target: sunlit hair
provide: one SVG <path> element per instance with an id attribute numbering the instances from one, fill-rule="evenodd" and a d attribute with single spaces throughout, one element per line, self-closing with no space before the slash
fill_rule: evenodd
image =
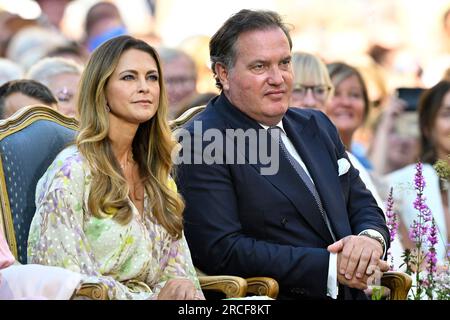
<path id="1" fill-rule="evenodd" d="M 365 82 L 360 72 L 356 68 L 344 63 L 340 62 L 333 63 L 327 64 L 327 69 L 329 73 L 330 77 L 335 89 L 339 86 L 340 83 L 353 75 L 357 77 L 358 81 L 361 85 L 364 103 L 364 120 L 366 120 L 368 116 L 370 106 L 369 101 L 368 90 Z"/>
<path id="2" fill-rule="evenodd" d="M 310 85 L 312 84 L 317 85 L 323 85 L 331 88 L 327 97 L 327 101 L 333 94 L 334 87 L 332 83 L 326 66 L 324 62 L 317 56 L 309 53 L 303 52 L 294 52 L 292 56 L 292 65 L 294 76 L 294 86 L 307 84 Z"/>
<path id="3" fill-rule="evenodd" d="M 172 138 L 171 131 L 166 120 L 168 104 L 158 54 L 152 47 L 142 41 L 129 36 L 120 36 L 107 41 L 94 51 L 82 75 L 78 103 L 78 108 L 80 123 L 80 131 L 76 142 L 79 150 L 88 162 L 92 172 L 92 180 L 88 203 L 89 211 L 98 218 L 112 217 L 121 223 L 128 223 L 132 217 L 132 213 L 128 197 L 129 187 L 118 162 L 114 156 L 108 136 L 109 126 L 109 118 L 106 106 L 105 88 L 123 53 L 130 49 L 137 49 L 148 53 L 155 60 L 159 73 L 158 81 L 160 89 L 159 102 L 156 114 L 147 122 L 140 124 L 132 144 L 133 158 L 137 162 L 141 179 L 149 196 L 152 216 L 174 237 L 180 238 L 182 233 L 182 215 L 184 204 L 179 194 L 168 187 L 168 179 L 172 168 L 171 153 L 176 144 Z"/>
<path id="4" fill-rule="evenodd" d="M 420 97 L 418 103 L 419 123 L 421 134 L 421 160 L 426 163 L 434 164 L 438 159 L 435 141 L 433 141 L 433 132 L 435 129 L 436 121 L 439 111 L 443 105 L 443 103 L 445 96 L 450 90 L 450 82 L 443 80 L 438 83 L 431 88 L 423 92 Z"/>

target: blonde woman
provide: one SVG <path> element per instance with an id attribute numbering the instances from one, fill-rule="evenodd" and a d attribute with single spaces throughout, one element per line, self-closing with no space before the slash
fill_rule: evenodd
<path id="1" fill-rule="evenodd" d="M 166 121 L 167 102 L 159 58 L 155 50 L 144 42 L 128 36 L 122 36 L 107 41 L 93 53 L 82 75 L 78 104 L 80 120 L 80 131 L 75 144 L 61 152 L 38 183 L 36 193 L 36 213 L 31 225 L 28 250 L 28 262 L 59 266 L 81 273 L 85 282 L 104 282 L 109 288 L 109 299 L 204 299 L 201 291 L 182 228 L 182 214 L 184 205 L 170 176 L 172 167 L 171 152 L 175 145 L 171 138 L 171 133 Z"/>
<path id="2" fill-rule="evenodd" d="M 293 90 L 290 103 L 290 106 L 309 108 L 324 110 L 326 104 L 333 95 L 333 86 L 328 73 L 326 66 L 319 57 L 309 53 L 303 52 L 295 52 L 292 56 L 292 66 L 294 74 L 294 81 Z"/>

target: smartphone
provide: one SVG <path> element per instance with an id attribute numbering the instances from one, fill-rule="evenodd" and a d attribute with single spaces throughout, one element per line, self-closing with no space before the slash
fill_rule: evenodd
<path id="1" fill-rule="evenodd" d="M 410 88 L 403 87 L 401 88 L 397 88 L 396 91 L 396 96 L 401 99 L 405 101 L 406 103 L 405 111 L 416 111 L 418 106 L 419 98 L 424 90 L 425 89 L 416 87 Z"/>

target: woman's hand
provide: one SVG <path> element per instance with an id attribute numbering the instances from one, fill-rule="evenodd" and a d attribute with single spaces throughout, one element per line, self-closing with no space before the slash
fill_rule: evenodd
<path id="1" fill-rule="evenodd" d="M 204 298 L 197 295 L 197 290 L 192 281 L 188 279 L 169 279 L 160 291 L 158 295 L 158 300 L 199 300 Z"/>

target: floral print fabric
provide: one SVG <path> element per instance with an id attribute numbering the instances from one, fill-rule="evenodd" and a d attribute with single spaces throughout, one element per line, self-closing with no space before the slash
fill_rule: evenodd
<path id="1" fill-rule="evenodd" d="M 28 263 L 58 266 L 83 274 L 83 282 L 96 283 L 104 283 L 109 287 L 109 299 L 155 299 L 167 280 L 174 278 L 190 278 L 197 288 L 199 297 L 203 297 L 184 234 L 180 240 L 174 239 L 162 226 L 157 223 L 150 210 L 150 200 L 146 193 L 144 199 L 144 211 L 143 218 L 130 200 L 134 218 L 124 226 L 111 218 L 98 219 L 89 213 L 87 203 L 91 181 L 91 173 L 87 163 L 75 146 L 70 146 L 60 153 L 37 184 L 36 193 L 36 212 L 31 224 L 28 242 Z M 170 188 L 177 189 L 173 180 L 169 179 Z"/>

